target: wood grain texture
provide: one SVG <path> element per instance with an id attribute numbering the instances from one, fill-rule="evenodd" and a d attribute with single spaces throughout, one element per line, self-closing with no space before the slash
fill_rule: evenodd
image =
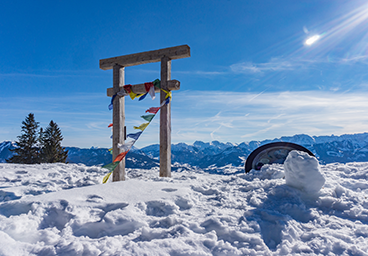
<path id="1" fill-rule="evenodd" d="M 132 85 L 132 91 L 137 94 L 141 94 L 146 93 L 145 86 L 143 82 L 142 84 L 140 84 Z M 180 89 L 180 82 L 177 80 L 171 80 L 169 81 L 168 82 L 168 89 L 171 91 Z M 114 92 L 114 88 L 108 88 L 107 91 L 107 96 L 111 97 L 115 94 Z M 158 93 L 160 92 L 160 89 L 156 88 L 155 87 L 155 92 Z M 124 88 L 121 86 L 119 91 Z"/>
<path id="2" fill-rule="evenodd" d="M 125 115 L 125 101 L 124 97 L 115 97 L 113 104 L 113 141 L 112 139 L 113 145 L 113 160 L 123 151 L 117 147 L 119 143 L 124 144 L 124 137 Z M 113 90 L 117 93 L 120 89 L 120 83 L 124 84 L 124 67 L 116 64 L 113 68 Z M 125 180 L 125 157 L 113 171 L 113 182 Z"/>
<path id="3" fill-rule="evenodd" d="M 114 64 L 118 64 L 122 66 L 126 67 L 144 64 L 158 62 L 165 56 L 171 59 L 170 60 L 183 58 L 190 57 L 190 46 L 186 45 L 179 46 L 150 51 L 121 56 L 103 59 L 100 60 L 100 68 L 104 70 L 113 69 Z"/>
<path id="4" fill-rule="evenodd" d="M 171 102 L 168 104 L 163 106 L 160 111 L 160 177 L 171 177 Z M 168 90 L 168 81 L 171 80 L 171 61 L 169 57 L 166 56 L 161 59 L 161 88 L 167 90 Z M 160 102 L 165 101 L 166 93 L 160 93 Z"/>

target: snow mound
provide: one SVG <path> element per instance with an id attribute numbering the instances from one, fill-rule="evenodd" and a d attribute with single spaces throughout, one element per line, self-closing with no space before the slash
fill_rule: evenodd
<path id="1" fill-rule="evenodd" d="M 315 194 L 321 189 L 325 182 L 323 175 L 321 174 L 321 170 L 319 166 L 318 160 L 314 157 L 305 152 L 293 150 L 289 154 L 286 159 L 284 163 L 285 174 L 286 184 L 292 187 L 297 188 L 309 194 Z"/>

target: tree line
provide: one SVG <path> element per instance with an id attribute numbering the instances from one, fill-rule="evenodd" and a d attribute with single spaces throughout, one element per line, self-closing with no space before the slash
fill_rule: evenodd
<path id="1" fill-rule="evenodd" d="M 68 155 L 68 150 L 61 146 L 61 142 L 63 138 L 61 131 L 57 124 L 52 119 L 44 131 L 35 120 L 34 114 L 30 113 L 22 123 L 22 128 L 21 126 L 22 134 L 17 137 L 19 141 L 15 141 L 17 147 L 10 150 L 15 153 L 12 157 L 6 160 L 9 163 L 33 164 L 42 163 L 53 163 L 60 162 L 65 163 Z"/>

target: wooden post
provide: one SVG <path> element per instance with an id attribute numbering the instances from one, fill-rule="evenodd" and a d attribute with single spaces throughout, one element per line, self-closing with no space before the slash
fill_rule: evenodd
<path id="1" fill-rule="evenodd" d="M 125 97 L 115 97 L 113 104 L 113 160 L 123 151 L 118 147 L 118 143 L 124 144 L 124 137 L 125 115 Z M 120 91 L 120 84 L 124 84 L 124 67 L 116 63 L 113 67 L 113 86 L 114 94 Z M 113 181 L 120 181 L 125 180 L 125 157 L 115 169 L 113 173 Z"/>
<path id="2" fill-rule="evenodd" d="M 171 177 L 171 102 L 168 104 L 163 106 L 160 111 L 160 170 L 160 177 Z M 168 86 L 168 81 L 171 80 L 171 61 L 169 57 L 165 56 L 161 60 L 161 88 L 165 90 L 169 91 Z M 165 101 L 166 93 L 160 93 L 160 102 Z"/>

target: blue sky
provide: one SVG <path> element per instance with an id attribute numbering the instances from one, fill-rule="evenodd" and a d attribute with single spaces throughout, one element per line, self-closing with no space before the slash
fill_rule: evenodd
<path id="1" fill-rule="evenodd" d="M 45 128 L 52 119 L 60 126 L 64 137 L 63 145 L 83 147 L 111 147 L 111 130 L 106 126 L 111 122 L 112 112 L 107 109 L 111 98 L 106 96 L 106 89 L 112 86 L 112 71 L 99 70 L 99 60 L 106 58 L 186 44 L 191 47 L 191 57 L 172 61 L 172 78 L 181 81 L 181 90 L 173 92 L 172 111 L 172 143 L 192 143 L 197 140 L 240 143 L 245 141 L 269 139 L 303 133 L 311 135 L 324 135 L 368 132 L 368 124 L 368 6 L 366 1 L 328 0 L 233 1 L 138 1 L 5 1 L 0 6 L 0 141 L 17 139 L 21 132 L 21 123 L 29 113 L 34 113 L 41 126 Z M 126 99 L 126 124 L 128 132 L 135 132 L 132 127 L 144 122 L 140 117 L 147 108 L 160 105 L 157 100 L 146 99 L 141 102 Z M 159 77 L 159 63 L 125 68 L 126 83 L 134 84 L 152 81 Z M 141 147 L 159 142 L 157 116 L 135 145 Z M 313 37 L 318 40 L 308 46 L 307 39 Z"/>

